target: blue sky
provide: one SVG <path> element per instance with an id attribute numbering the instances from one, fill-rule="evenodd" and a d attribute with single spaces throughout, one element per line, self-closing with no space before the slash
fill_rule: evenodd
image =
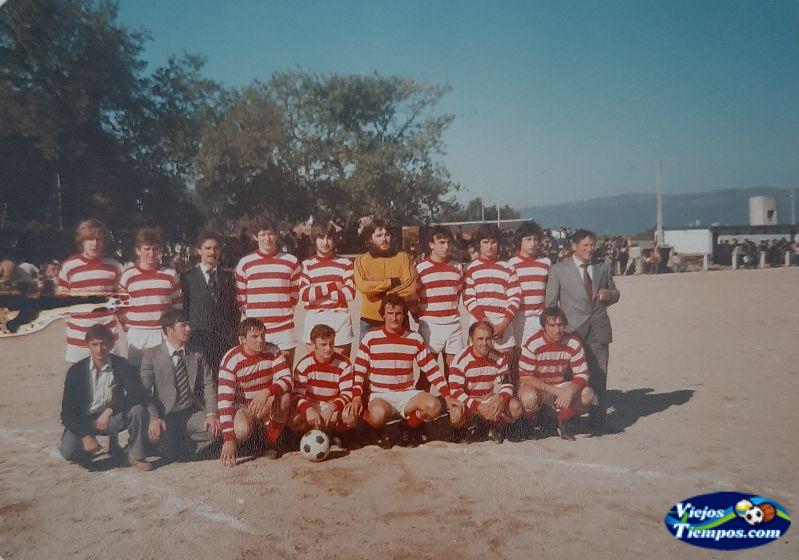
<path id="1" fill-rule="evenodd" d="M 207 56 L 206 75 L 230 86 L 244 86 L 256 78 L 267 79 L 273 72 L 298 67 L 317 73 L 373 73 L 408 76 L 453 87 L 439 105 L 441 111 L 455 113 L 455 122 L 445 135 L 447 150 L 444 161 L 463 189 L 457 197 L 464 201 L 474 197 L 519 207 L 654 190 L 657 162 L 663 160 L 665 192 L 691 192 L 762 185 L 786 188 L 799 185 L 799 3 L 795 0 L 644 0 L 489 2 L 310 2 L 168 0 L 121 0 L 120 20 L 129 27 L 147 29 L 152 36 L 144 57 L 157 66 L 174 53 L 191 52 Z"/>

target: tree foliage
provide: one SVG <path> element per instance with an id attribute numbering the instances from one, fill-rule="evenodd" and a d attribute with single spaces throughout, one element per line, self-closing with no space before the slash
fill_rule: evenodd
<path id="1" fill-rule="evenodd" d="M 445 195 L 457 187 L 450 179 L 446 169 L 436 158 L 443 153 L 442 137 L 453 115 L 436 115 L 432 110 L 449 88 L 418 82 L 409 78 L 331 74 L 325 77 L 294 70 L 274 74 L 267 83 L 255 82 L 241 93 L 221 119 L 225 125 L 209 131 L 205 137 L 202 157 L 203 177 L 199 191 L 206 207 L 211 207 L 229 219 L 268 209 L 275 215 L 289 220 L 304 219 L 310 215 L 330 217 L 340 221 L 350 221 L 363 215 L 380 214 L 400 222 L 412 222 L 438 214 Z"/>
<path id="2" fill-rule="evenodd" d="M 150 72 L 142 56 L 148 33 L 126 28 L 117 21 L 117 4 L 108 0 L 12 0 L 0 12 L 0 228 L 14 226 L 43 232 L 61 222 L 66 230 L 88 215 L 102 218 L 119 232 L 144 224 L 160 224 L 173 240 L 188 239 L 203 222 L 226 231 L 254 216 L 266 214 L 286 226 L 313 216 L 320 220 L 332 219 L 343 225 L 365 215 L 380 214 L 400 224 L 439 221 L 453 215 L 474 215 L 471 204 L 465 208 L 451 200 L 458 187 L 441 161 L 444 154 L 443 137 L 454 117 L 436 110 L 449 88 L 399 76 L 312 74 L 298 69 L 282 72 L 239 89 L 227 89 L 203 75 L 204 58 L 192 54 L 173 58 Z"/>
<path id="3" fill-rule="evenodd" d="M 148 76 L 141 56 L 147 33 L 131 31 L 117 23 L 117 5 L 104 1 L 14 0 L 0 9 L 0 153 L 5 163 L 0 170 L 3 187 L 0 199 L 7 220 L 13 223 L 57 223 L 59 216 L 67 228 L 88 215 L 100 217 L 121 230 L 148 222 L 159 222 L 172 234 L 181 235 L 195 227 L 200 216 L 191 203 L 187 182 L 194 174 L 199 131 L 218 105 L 219 86 L 199 76 L 203 60 L 190 56 L 174 59 Z"/>

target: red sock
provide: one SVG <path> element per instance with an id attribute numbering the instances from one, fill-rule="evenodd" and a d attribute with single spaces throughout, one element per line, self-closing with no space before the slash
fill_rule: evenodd
<path id="1" fill-rule="evenodd" d="M 283 422 L 279 422 L 271 418 L 265 430 L 265 435 L 267 443 L 274 446 L 277 442 L 279 438 L 283 431 L 285 423 Z"/>
<path id="2" fill-rule="evenodd" d="M 568 407 L 558 412 L 558 423 L 561 424 L 574 417 L 580 414 L 581 408 L 578 404 L 572 401 Z"/>
<path id="3" fill-rule="evenodd" d="M 414 428 L 420 426 L 426 421 L 419 417 L 418 412 L 413 412 L 406 420 L 409 427 Z"/>

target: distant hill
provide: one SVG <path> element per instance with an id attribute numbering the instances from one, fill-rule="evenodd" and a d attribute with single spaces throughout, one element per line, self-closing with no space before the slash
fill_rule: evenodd
<path id="1" fill-rule="evenodd" d="M 544 227 L 566 226 L 571 228 L 582 227 L 590 229 L 600 234 L 630 234 L 641 233 L 656 226 L 656 193 L 633 193 L 560 204 L 518 209 L 522 217 L 535 219 Z M 664 194 L 664 226 L 672 228 L 718 225 L 746 225 L 749 221 L 748 199 L 753 196 L 773 196 L 777 198 L 777 213 L 780 224 L 790 223 L 790 209 L 789 190 L 769 187 L 754 187 L 746 189 L 729 189 L 700 193 Z M 799 200 L 796 200 L 797 211 L 799 214 Z"/>

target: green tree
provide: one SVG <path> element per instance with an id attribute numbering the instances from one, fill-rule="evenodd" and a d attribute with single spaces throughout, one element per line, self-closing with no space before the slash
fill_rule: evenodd
<path id="1" fill-rule="evenodd" d="M 13 0 L 0 9 L 0 151 L 4 164 L 0 169 L 0 204 L 9 222 L 56 224 L 60 216 L 66 229 L 90 214 L 106 220 L 113 228 L 128 229 L 145 222 L 160 223 L 174 236 L 186 236 L 200 216 L 193 208 L 187 184 L 196 176 L 195 163 L 200 129 L 210 119 L 222 93 L 218 86 L 199 76 L 203 60 L 190 56 L 173 60 L 150 75 L 145 74 L 146 63 L 140 58 L 147 33 L 128 30 L 117 22 L 117 6 L 114 2 L 85 0 Z"/>

